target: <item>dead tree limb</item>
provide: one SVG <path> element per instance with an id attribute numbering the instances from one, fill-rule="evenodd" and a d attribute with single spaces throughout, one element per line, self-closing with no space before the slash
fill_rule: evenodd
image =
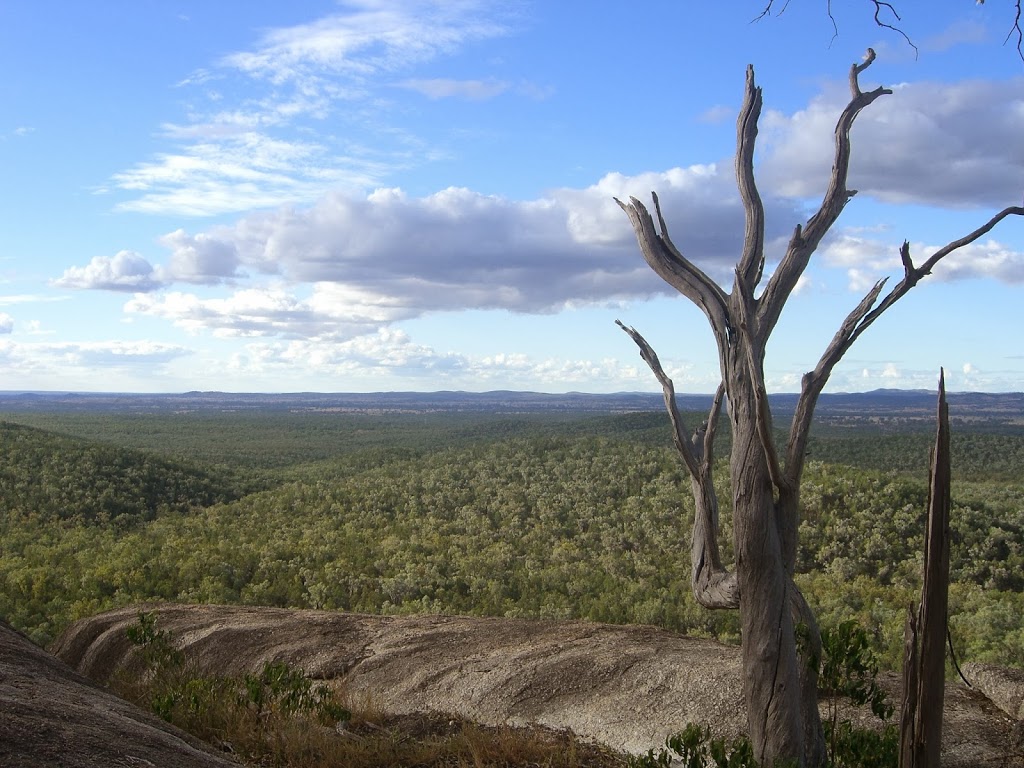
<path id="1" fill-rule="evenodd" d="M 664 399 L 673 429 L 673 441 L 690 474 L 695 504 L 695 517 L 691 543 L 691 582 L 693 593 L 699 604 L 709 608 L 739 608 L 739 593 L 735 575 L 722 566 L 718 543 L 719 519 L 718 503 L 713 482 L 714 441 L 725 391 L 723 384 L 718 387 L 707 419 L 690 438 L 677 405 L 673 382 L 663 369 L 657 355 L 643 336 L 634 329 L 616 321 L 638 346 L 641 356 L 662 386 Z"/>

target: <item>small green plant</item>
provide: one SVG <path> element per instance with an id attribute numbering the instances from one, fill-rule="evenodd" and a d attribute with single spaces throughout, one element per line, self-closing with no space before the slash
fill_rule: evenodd
<path id="1" fill-rule="evenodd" d="M 818 678 L 819 690 L 827 699 L 827 717 L 824 726 L 829 766 L 833 768 L 895 768 L 898 763 L 899 737 L 897 727 L 889 721 L 893 713 L 893 708 L 884 690 L 878 683 L 878 662 L 872 649 L 867 632 L 855 620 L 846 620 L 833 629 L 822 629 L 822 653 Z M 855 726 L 847 719 L 840 721 L 839 701 L 844 698 L 856 706 L 868 705 L 871 711 L 883 724 L 881 731 Z"/>
<path id="2" fill-rule="evenodd" d="M 878 664 L 867 633 L 856 621 L 848 620 L 831 629 L 821 631 L 821 654 L 814 653 L 809 628 L 801 623 L 795 627 L 798 649 L 819 672 L 819 692 L 827 698 L 827 717 L 824 725 L 828 768 L 895 768 L 898 763 L 899 736 L 897 728 L 889 721 L 894 711 L 885 691 L 878 683 Z M 710 729 L 691 723 L 678 733 L 667 738 L 665 748 L 629 758 L 627 768 L 706 768 L 757 768 L 750 739 L 742 735 L 728 744 L 724 739 L 712 738 Z M 881 731 L 857 726 L 847 719 L 840 720 L 840 699 L 847 699 L 856 706 L 869 706 L 871 711 L 883 724 Z"/>
<path id="3" fill-rule="evenodd" d="M 143 661 L 150 670 L 165 669 L 170 669 L 182 666 L 184 662 L 184 655 L 172 645 L 170 633 L 165 630 L 157 630 L 155 617 L 152 613 L 140 612 L 138 616 L 138 624 L 129 626 L 126 630 L 127 636 L 132 643 L 141 649 Z"/>
<path id="4" fill-rule="evenodd" d="M 338 702 L 333 691 L 324 684 L 314 685 L 313 681 L 303 673 L 282 662 L 267 662 L 259 675 L 246 675 L 242 681 L 241 703 L 254 708 L 258 717 L 267 712 L 277 710 L 286 715 L 305 713 L 313 715 L 322 722 L 331 724 L 351 719 L 351 713 Z"/>
<path id="5" fill-rule="evenodd" d="M 682 768 L 704 768 L 709 765 L 718 768 L 757 768 L 751 744 L 748 738 L 741 736 L 727 744 L 725 740 L 711 737 L 710 729 L 691 723 L 678 733 L 670 736 L 666 740 L 665 747 L 657 751 L 650 750 L 643 755 L 631 757 L 628 761 L 628 768 L 669 768 L 673 766 L 682 766 Z"/>
<path id="6" fill-rule="evenodd" d="M 174 646 L 170 632 L 157 629 L 154 614 L 140 613 L 138 623 L 127 628 L 126 633 L 132 643 L 140 648 L 146 671 L 141 689 L 147 693 L 150 707 L 161 718 L 193 731 L 225 731 L 232 720 L 246 722 L 246 727 L 258 731 L 276 727 L 289 718 L 312 717 L 325 726 L 349 720 L 351 715 L 326 684 L 317 684 L 300 670 L 294 669 L 282 662 L 267 662 L 258 674 L 248 674 L 241 677 L 202 677 L 183 653 Z M 135 698 L 148 698 L 139 691 Z"/>

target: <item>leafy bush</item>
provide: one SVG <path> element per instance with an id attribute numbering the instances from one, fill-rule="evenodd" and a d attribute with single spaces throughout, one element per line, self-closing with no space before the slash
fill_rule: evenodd
<path id="1" fill-rule="evenodd" d="M 631 758 L 628 763 L 628 768 L 671 768 L 678 765 L 684 768 L 704 768 L 711 765 L 717 768 L 758 768 L 750 741 L 746 736 L 738 737 L 728 744 L 722 739 L 712 738 L 710 729 L 691 723 L 678 733 L 666 738 L 665 747 L 657 751 L 649 750 L 646 754 Z"/>
<path id="2" fill-rule="evenodd" d="M 825 695 L 828 714 L 824 726 L 829 765 L 835 768 L 894 768 L 898 765 L 899 745 L 898 728 L 889 722 L 894 712 L 886 693 L 878 683 L 878 664 L 867 632 L 855 620 L 848 620 L 831 629 L 825 628 L 821 631 L 822 645 L 822 656 L 818 680 L 819 692 Z M 872 729 L 856 726 L 848 719 L 840 720 L 840 701 L 843 697 L 856 706 L 868 706 L 874 716 L 880 720 L 883 726 L 880 732 Z"/>
<path id="3" fill-rule="evenodd" d="M 122 678 L 117 685 L 122 695 L 148 705 L 158 716 L 207 740 L 216 739 L 232 744 L 237 752 L 240 748 L 259 756 L 267 744 L 277 743 L 278 739 L 269 737 L 300 724 L 333 726 L 351 719 L 351 712 L 345 708 L 333 690 L 323 683 L 316 683 L 303 673 L 281 662 L 267 662 L 258 674 L 248 674 L 241 677 L 213 677 L 200 675 L 195 666 L 173 643 L 169 632 L 157 629 L 155 615 L 141 612 L 137 624 L 126 629 L 129 640 L 140 650 L 144 668 L 141 680 L 133 681 Z"/>

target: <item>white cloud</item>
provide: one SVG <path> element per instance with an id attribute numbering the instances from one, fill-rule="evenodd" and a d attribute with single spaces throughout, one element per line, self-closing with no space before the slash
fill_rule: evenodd
<path id="1" fill-rule="evenodd" d="M 482 101 L 493 98 L 503 93 L 509 89 L 509 83 L 493 80 L 464 80 L 442 79 L 410 79 L 396 83 L 396 86 L 417 92 L 431 99 L 456 98 L 461 98 L 474 101 Z"/>
<path id="2" fill-rule="evenodd" d="M 345 13 L 334 14 L 310 23 L 272 30 L 265 35 L 254 50 L 235 53 L 224 58 L 221 64 L 278 84 L 301 80 L 307 87 L 318 81 L 321 73 L 330 72 L 361 78 L 430 60 L 469 42 L 484 40 L 507 34 L 504 24 L 486 17 L 487 4 L 468 0 L 403 0 L 385 3 L 374 0 L 351 0 Z"/>
<path id="3" fill-rule="evenodd" d="M 480 389 L 538 389 L 538 382 L 545 382 L 549 392 L 574 387 L 591 391 L 620 391 L 624 389 L 650 388 L 646 368 L 642 375 L 635 366 L 608 359 L 597 360 L 536 358 L 519 352 L 508 352 L 477 356 L 438 351 L 415 342 L 402 331 L 383 329 L 374 333 L 343 342 L 301 340 L 253 342 L 230 360 L 230 375 L 270 380 L 317 378 L 326 382 L 343 382 L 348 389 L 374 388 L 383 380 L 393 387 Z"/>
<path id="4" fill-rule="evenodd" d="M 0 313 L 0 334 L 9 334 L 13 332 L 14 326 L 14 321 L 13 317 L 5 313 Z"/>
<path id="5" fill-rule="evenodd" d="M 139 254 L 133 251 L 123 250 L 111 257 L 100 256 L 94 257 L 86 267 L 69 267 L 60 278 L 52 281 L 53 285 L 63 288 L 82 289 L 93 289 L 131 292 L 152 290 L 159 286 L 160 282 L 151 264 Z"/>
<path id="6" fill-rule="evenodd" d="M 956 251 L 941 261 L 935 271 L 936 278 L 947 280 L 954 280 L 987 277 L 1011 284 L 1024 284 L 1024 253 L 1012 250 L 995 240 L 988 240 L 972 244 Z M 935 249 L 922 246 L 913 251 L 923 256 L 930 253 Z"/>
<path id="7" fill-rule="evenodd" d="M 178 154 L 161 154 L 157 158 L 114 175 L 114 186 L 137 195 L 115 206 L 116 210 L 192 216 L 204 216 L 278 206 L 287 203 L 309 203 L 333 187 L 354 190 L 373 185 L 381 170 L 374 161 L 363 158 L 334 155 L 325 147 L 311 142 L 276 140 L 254 131 L 189 145 Z"/>
<path id="8" fill-rule="evenodd" d="M 7 306 L 16 304 L 39 303 L 48 303 L 58 301 L 64 301 L 68 297 L 58 296 L 47 296 L 35 294 L 12 294 L 10 295 L 0 295 L 0 306 Z"/>
<path id="9" fill-rule="evenodd" d="M 162 295 L 138 294 L 124 306 L 126 313 L 164 318 L 193 334 L 207 330 L 219 337 L 244 337 L 281 336 L 287 338 L 328 339 L 348 339 L 374 332 L 381 327 L 410 316 L 410 312 L 400 301 L 367 294 L 356 289 L 334 284 L 316 284 L 308 297 L 301 298 L 280 287 L 252 288 L 239 290 L 224 298 L 202 298 L 193 294 L 173 292 Z"/>
<path id="10" fill-rule="evenodd" d="M 166 280 L 177 280 L 194 283 L 211 283 L 236 277 L 239 261 L 237 253 L 231 244 L 210 237 L 201 233 L 192 237 L 180 229 L 162 236 L 158 241 L 172 251 L 165 273 Z"/>
<path id="11" fill-rule="evenodd" d="M 111 390 L 111 382 L 116 381 L 119 387 L 135 391 L 152 390 L 152 375 L 160 373 L 168 363 L 190 354 L 189 350 L 177 345 L 145 341 L 39 342 L 23 343 L 3 338 L 0 342 L 0 365 L 4 367 L 6 388 L 52 389 L 54 381 L 60 381 L 65 389 Z M 117 374 L 117 379 L 111 379 L 112 372 Z"/>
<path id="12" fill-rule="evenodd" d="M 29 126 L 18 126 L 13 129 L 6 131 L 0 133 L 0 142 L 11 138 L 21 138 L 29 135 L 35 132 L 36 128 Z"/>
<path id="13" fill-rule="evenodd" d="M 546 198 L 522 202 L 453 187 L 416 199 L 397 189 L 380 189 L 362 198 L 335 192 L 308 209 L 285 208 L 252 214 L 229 226 L 218 226 L 195 235 L 178 229 L 159 241 L 172 252 L 167 264 L 154 267 L 136 254 L 94 259 L 88 267 L 69 269 L 57 284 L 148 292 L 177 281 L 199 284 L 253 284 L 226 298 L 203 299 L 185 292 L 134 300 L 127 305 L 131 312 L 161 316 L 193 331 L 206 327 L 220 334 L 269 334 L 309 337 L 324 333 L 334 337 L 360 335 L 384 324 L 434 311 L 495 308 L 523 312 L 552 312 L 566 307 L 675 293 L 643 263 L 628 218 L 612 199 L 635 196 L 649 202 L 652 189 L 657 191 L 677 245 L 708 272 L 728 282 L 742 240 L 743 212 L 730 175 L 713 166 L 696 166 L 630 177 L 611 173 L 587 189 L 553 189 Z M 766 197 L 770 239 L 784 239 L 799 213 L 793 204 Z M 256 284 L 268 275 L 279 282 L 272 289 Z M 312 286 L 304 297 L 302 285 Z"/>
<path id="14" fill-rule="evenodd" d="M 993 206 L 998 208 L 1019 203 L 1024 172 L 1024 145 L 1018 138 L 1024 134 L 1024 77 L 1005 81 L 966 81 L 958 83 L 917 83 L 895 86 L 893 95 L 883 96 L 861 113 L 854 128 L 849 187 L 886 202 L 927 204 L 948 207 Z M 805 109 L 790 115 L 768 110 L 762 121 L 762 149 L 765 153 L 759 178 L 778 193 L 802 197 L 820 197 L 828 181 L 833 157 L 832 134 L 836 119 L 849 98 L 848 89 L 833 83 Z"/>
<path id="15" fill-rule="evenodd" d="M 902 264 L 899 254 L 900 245 L 866 237 L 856 231 L 839 232 L 820 249 L 825 262 L 833 267 L 846 267 L 851 291 L 862 293 L 869 289 L 877 280 L 888 275 L 902 276 Z M 1012 284 L 1024 283 L 1024 253 L 1012 250 L 997 241 L 991 239 L 970 244 L 955 251 L 941 260 L 933 271 L 934 278 L 949 281 L 976 278 L 989 278 Z M 911 243 L 910 248 L 911 259 L 918 267 L 942 246 L 917 243 Z"/>
<path id="16" fill-rule="evenodd" d="M 291 204 L 309 204 L 330 189 L 362 191 L 381 185 L 390 173 L 434 156 L 416 137 L 388 123 L 389 100 L 377 92 L 394 85 L 394 74 L 508 32 L 499 15 L 515 12 L 506 5 L 470 0 L 350 0 L 342 10 L 310 23 L 268 30 L 250 50 L 236 51 L 178 83 L 179 87 L 203 89 L 200 101 L 188 103 L 186 120 L 165 122 L 160 136 L 177 145 L 113 176 L 109 186 L 129 197 L 114 206 L 118 210 L 160 214 L 204 216 Z M 435 97 L 452 94 L 477 99 L 492 97 L 508 87 L 492 79 L 457 81 L 410 79 L 403 83 Z M 228 81 L 221 90 L 208 90 L 209 83 L 219 79 Z"/>

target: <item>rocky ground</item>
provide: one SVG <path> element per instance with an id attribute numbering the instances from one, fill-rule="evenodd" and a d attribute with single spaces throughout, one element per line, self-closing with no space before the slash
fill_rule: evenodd
<path id="1" fill-rule="evenodd" d="M 485 724 L 534 724 L 569 729 L 587 739 L 637 753 L 662 744 L 666 735 L 692 721 L 710 724 L 717 736 L 733 737 L 744 725 L 738 649 L 653 628 L 585 623 L 435 616 L 389 617 L 248 607 L 166 605 L 145 607 L 208 675 L 227 675 L 258 670 L 267 660 L 284 661 L 312 676 L 337 683 L 354 702 L 395 713 L 426 711 L 451 712 Z M 154 746 L 165 738 L 168 758 L 158 760 L 138 754 L 155 765 L 224 765 L 184 739 L 171 745 L 170 729 L 138 712 L 131 718 L 81 675 L 102 683 L 138 662 L 124 629 L 137 622 L 139 608 L 129 608 L 82 620 L 68 629 L 51 650 L 76 673 L 4 629 L 0 681 L 0 764 L 29 766 L 55 763 L 9 762 L 4 756 L 30 752 L 37 743 L 75 744 L 96 728 L 95 717 L 108 716 L 125 731 L 123 755 L 138 742 Z M 1020 723 L 979 692 L 958 683 L 947 686 L 943 766 L 1024 766 Z M 147 763 L 108 760 L 61 765 L 143 765 Z M 191 762 L 174 762 L 170 756 L 187 754 L 200 755 Z"/>
<path id="2" fill-rule="evenodd" d="M 35 645 L 0 620 L 0 764 L 6 768 L 31 768 L 57 766 L 64 768 L 217 768 L 238 767 L 214 753 L 206 746 L 109 693 Z"/>

